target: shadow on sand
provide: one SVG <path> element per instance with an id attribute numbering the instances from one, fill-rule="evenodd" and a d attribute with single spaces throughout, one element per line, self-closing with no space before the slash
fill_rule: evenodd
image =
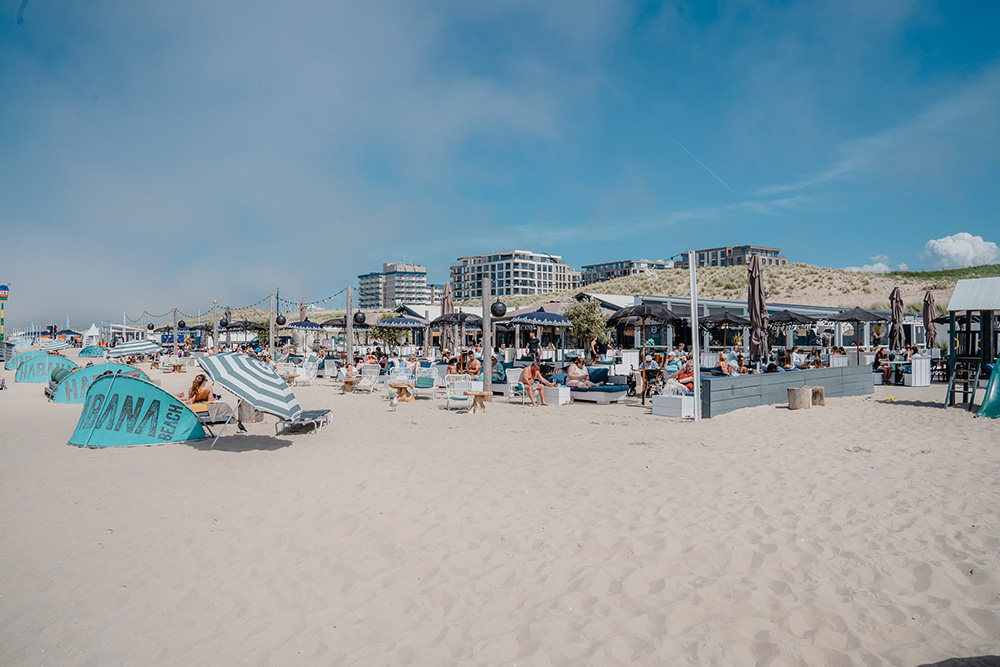
<path id="1" fill-rule="evenodd" d="M 213 438 L 209 438 L 189 443 L 191 447 L 204 451 L 240 452 L 257 451 L 274 451 L 288 447 L 293 444 L 292 440 L 279 438 L 274 436 L 233 434 L 220 437 L 213 448 L 211 447 Z"/>
<path id="2" fill-rule="evenodd" d="M 985 656 L 958 658 L 948 659 L 937 663 L 920 665 L 919 667 L 1000 667 L 1000 656 L 993 655 L 991 656 Z"/>

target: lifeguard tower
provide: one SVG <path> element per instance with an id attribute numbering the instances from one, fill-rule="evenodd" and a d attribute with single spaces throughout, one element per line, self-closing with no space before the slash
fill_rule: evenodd
<path id="1" fill-rule="evenodd" d="M 985 364 L 994 364 L 1000 345 L 1000 330 L 995 319 L 1000 311 L 1000 277 L 959 280 L 948 306 L 949 316 L 949 381 L 945 404 L 953 407 L 956 403 L 956 394 L 961 391 L 963 404 L 967 404 L 967 409 L 972 412 L 979 381 L 984 376 Z"/>

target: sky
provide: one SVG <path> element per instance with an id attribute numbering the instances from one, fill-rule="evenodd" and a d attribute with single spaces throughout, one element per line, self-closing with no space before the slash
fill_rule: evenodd
<path id="1" fill-rule="evenodd" d="M 692 249 L 745 243 L 780 247 L 789 261 L 861 269 L 928 268 L 1000 262 L 1000 3 L 844 0 L 812 2 L 435 1 L 379 2 L 220 0 L 202 2 L 0 0 L 0 283 L 11 284 L 7 326 L 70 319 L 76 326 L 179 309 L 189 315 L 219 305 L 246 306 L 279 289 L 282 298 L 322 300 L 392 260 L 424 264 L 430 282 L 443 283 L 457 257 L 517 248 L 559 255 L 572 266 L 625 259 L 666 259 Z M 343 307 L 343 293 L 325 307 Z"/>

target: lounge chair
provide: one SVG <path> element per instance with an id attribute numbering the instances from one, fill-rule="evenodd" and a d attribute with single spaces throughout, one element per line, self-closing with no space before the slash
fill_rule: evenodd
<path id="1" fill-rule="evenodd" d="M 433 400 L 439 391 L 443 393 L 444 387 L 438 385 L 438 376 L 429 368 L 422 367 L 417 369 L 413 391 L 414 396 L 429 394 Z"/>
<path id="2" fill-rule="evenodd" d="M 355 386 L 355 391 L 367 391 L 370 393 L 375 391 L 381 369 L 378 364 L 365 364 L 362 366 L 360 379 Z"/>
<path id="3" fill-rule="evenodd" d="M 314 361 L 303 363 L 296 373 L 294 381 L 296 385 L 314 385 L 318 371 L 318 363 Z"/>
<path id="4" fill-rule="evenodd" d="M 297 430 L 309 425 L 313 427 L 311 432 L 315 432 L 321 430 L 322 426 L 330 421 L 331 409 L 322 409 L 320 410 L 308 410 L 304 411 L 295 419 L 279 419 L 276 423 L 276 435 L 287 429 L 292 430 Z"/>
<path id="5" fill-rule="evenodd" d="M 445 406 L 446 409 L 470 409 L 472 405 L 473 401 L 471 396 L 467 396 L 464 392 L 472 389 L 472 380 L 471 376 L 462 374 L 456 375 L 448 374 L 445 378 L 446 393 L 445 394 L 446 401 Z"/>
<path id="6" fill-rule="evenodd" d="M 570 395 L 573 401 L 581 401 L 594 402 L 600 404 L 607 404 L 615 402 L 623 402 L 627 394 L 628 388 L 627 384 L 606 384 L 612 381 L 607 368 L 589 368 L 590 381 L 596 383 L 604 382 L 605 384 L 584 389 L 577 387 L 570 387 Z M 566 374 L 556 374 L 552 379 L 559 384 L 565 384 Z"/>
<path id="7" fill-rule="evenodd" d="M 525 387 L 522 383 L 518 382 L 516 377 L 512 377 L 511 373 L 516 371 L 512 368 L 505 368 L 505 374 L 506 392 L 508 403 L 519 396 L 522 406 L 527 398 L 527 392 Z"/>

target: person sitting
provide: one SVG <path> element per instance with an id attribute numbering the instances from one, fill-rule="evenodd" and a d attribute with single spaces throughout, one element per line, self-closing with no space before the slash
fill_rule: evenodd
<path id="1" fill-rule="evenodd" d="M 590 380 L 589 373 L 586 367 L 584 358 L 582 356 L 575 358 L 574 362 L 567 367 L 567 375 L 566 386 L 585 389 L 604 384 L 602 383 L 595 383 Z"/>
<path id="2" fill-rule="evenodd" d="M 448 360 L 448 364 L 446 372 L 447 374 L 454 375 L 458 374 L 458 361 L 457 357 L 453 357 Z"/>
<path id="3" fill-rule="evenodd" d="M 557 386 L 543 377 L 540 370 L 540 365 L 538 361 L 533 361 L 531 365 L 523 369 L 519 377 L 519 382 L 523 387 L 531 402 L 532 406 L 537 406 L 535 398 L 535 394 L 537 391 L 539 402 L 543 406 L 549 405 L 545 402 L 544 391 L 541 385 L 552 387 Z"/>
<path id="4" fill-rule="evenodd" d="M 411 374 L 415 375 L 418 368 L 419 368 L 419 364 L 417 360 L 416 355 L 410 354 L 405 364 L 405 368 L 411 372 Z"/>
<path id="5" fill-rule="evenodd" d="M 205 374 L 200 374 L 195 377 L 190 389 L 185 394 L 183 392 L 177 395 L 184 404 L 204 403 L 211 402 L 213 394 L 212 387 Z"/>
<path id="6" fill-rule="evenodd" d="M 683 385 L 687 391 L 693 391 L 694 375 L 693 361 L 687 361 L 680 371 L 671 379 L 673 379 Z"/>
<path id="7" fill-rule="evenodd" d="M 666 363 L 664 369 L 667 374 L 677 374 L 683 365 L 682 360 L 678 359 L 674 353 L 669 353 L 667 356 Z"/>
<path id="8" fill-rule="evenodd" d="M 740 374 L 740 375 L 744 375 L 749 373 L 746 363 L 744 355 L 740 354 L 737 358 L 737 365 L 736 372 Z"/>
<path id="9" fill-rule="evenodd" d="M 467 355 L 467 359 L 465 363 L 464 372 L 474 377 L 479 375 L 482 365 L 481 361 L 475 357 L 471 351 L 466 353 Z"/>
<path id="10" fill-rule="evenodd" d="M 718 358 L 718 362 L 714 368 L 715 370 L 720 371 L 722 375 L 728 376 L 732 374 L 732 370 L 727 360 L 726 354 L 720 351 Z"/>
<path id="11" fill-rule="evenodd" d="M 888 384 L 891 378 L 892 372 L 891 366 L 888 362 L 889 358 L 887 351 L 883 347 L 879 347 L 876 352 L 875 357 L 872 364 L 873 372 L 880 372 L 882 375 L 882 384 Z"/>
<path id="12" fill-rule="evenodd" d="M 0 378 L 0 390 L 7 390 L 5 378 Z"/>
<path id="13" fill-rule="evenodd" d="M 498 361 L 496 355 L 493 355 L 491 364 L 492 372 L 491 377 L 493 382 L 500 383 L 506 383 L 506 370 Z"/>
<path id="14" fill-rule="evenodd" d="M 644 368 L 647 370 L 658 370 L 660 367 L 658 363 L 653 359 L 652 355 L 647 354 L 645 357 L 645 363 Z"/>

